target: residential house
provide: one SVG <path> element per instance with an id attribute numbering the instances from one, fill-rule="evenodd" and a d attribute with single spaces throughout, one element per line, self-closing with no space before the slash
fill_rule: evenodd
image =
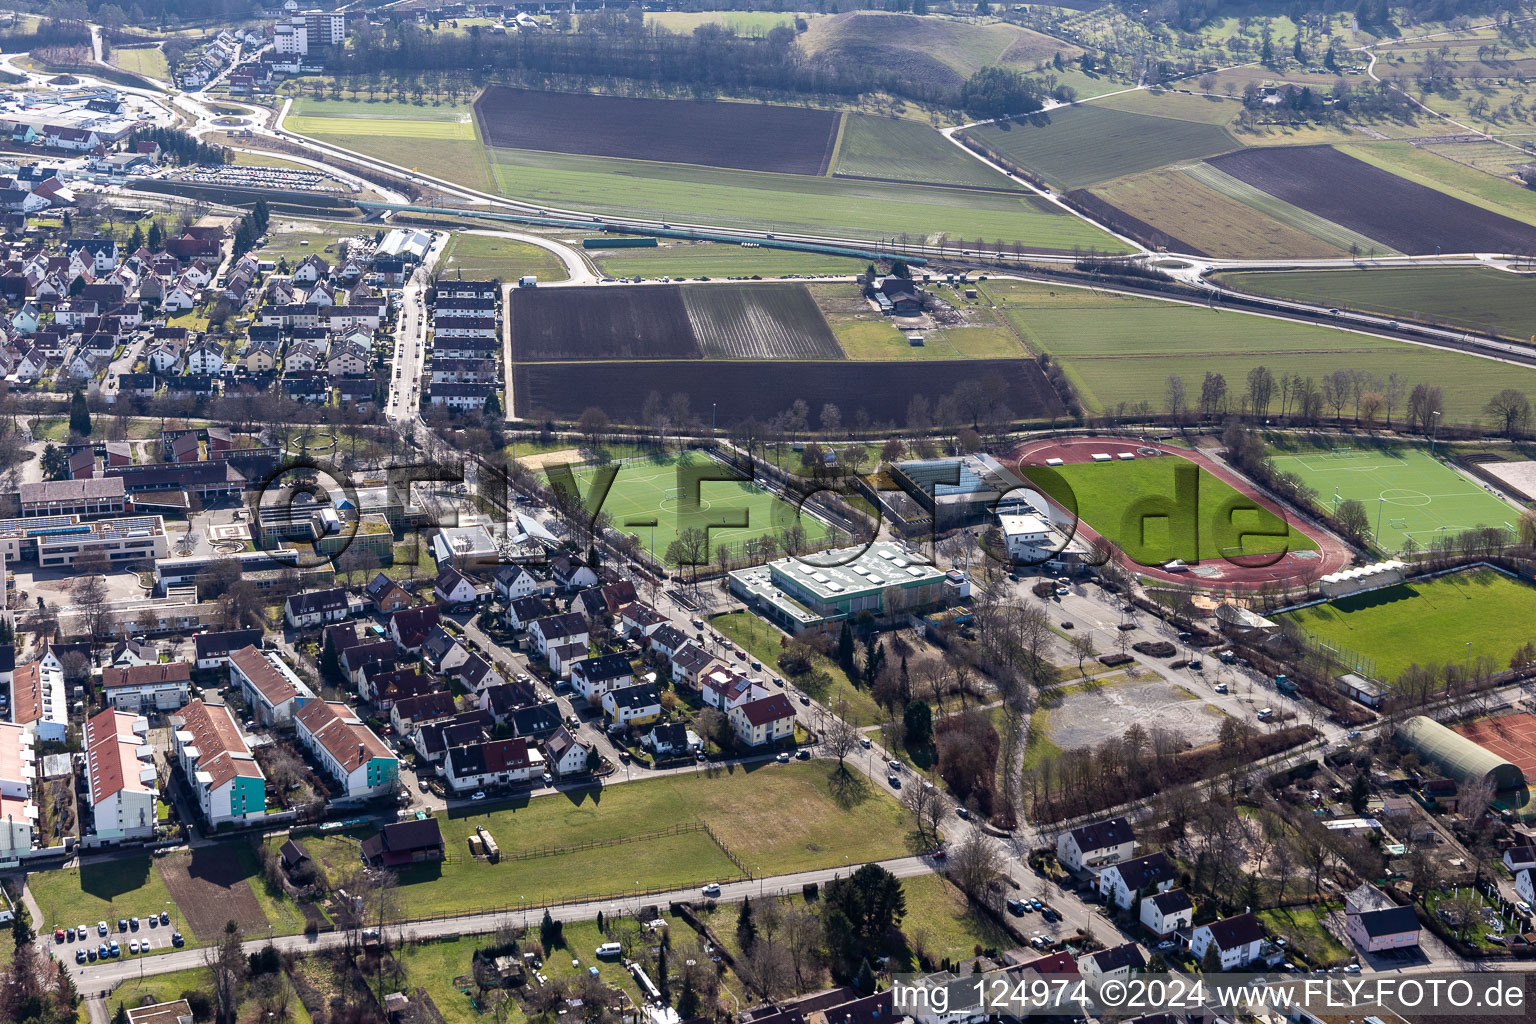
<path id="1" fill-rule="evenodd" d="M 398 759 L 345 703 L 315 700 L 309 702 L 294 715 L 296 736 L 348 798 L 367 798 L 381 795 L 389 791 L 398 781 Z"/>
<path id="2" fill-rule="evenodd" d="M 1262 924 L 1254 914 L 1247 912 L 1196 927 L 1191 934 L 1190 949 L 1197 961 L 1203 961 L 1208 948 L 1215 947 L 1223 971 L 1246 965 L 1259 958 L 1264 936 Z"/>
<path id="3" fill-rule="evenodd" d="M 412 606 L 413 600 L 409 592 L 388 576 L 380 571 L 364 589 L 364 595 L 378 613 L 388 615 Z"/>
<path id="4" fill-rule="evenodd" d="M 148 721 L 136 714 L 107 708 L 85 722 L 82 737 L 86 766 L 86 790 L 91 812 L 92 831 L 97 841 L 110 842 L 153 837 L 156 820 L 156 771 L 152 747 L 147 743 Z"/>
<path id="5" fill-rule="evenodd" d="M 613 725 L 629 727 L 649 724 L 659 719 L 662 710 L 658 688 L 653 684 L 642 683 L 607 690 L 602 696 L 602 704 L 606 718 Z"/>
<path id="6" fill-rule="evenodd" d="M 1412 906 L 1393 906 L 1384 908 L 1345 912 L 1345 934 L 1362 952 L 1375 953 L 1386 950 L 1414 948 L 1419 945 L 1420 926 Z"/>
<path id="7" fill-rule="evenodd" d="M 227 665 L 229 655 L 234 651 L 250 646 L 259 646 L 262 641 L 262 630 L 258 628 L 200 633 L 194 636 L 195 664 L 199 670 L 213 669 Z"/>
<path id="8" fill-rule="evenodd" d="M 1135 942 L 1123 944 L 1087 954 L 1078 959 L 1079 970 L 1085 980 L 1099 982 L 1110 979 L 1124 979 L 1146 968 L 1146 960 Z"/>
<path id="9" fill-rule="evenodd" d="M 470 652 L 460 661 L 442 670 L 446 678 L 462 687 L 467 693 L 478 693 L 489 687 L 504 685 L 504 678 L 486 659 L 477 654 Z"/>
<path id="10" fill-rule="evenodd" d="M 396 700 L 389 710 L 389 717 L 391 725 L 397 735 L 403 737 L 410 735 L 423 722 L 434 721 L 452 717 L 457 710 L 453 695 L 446 691 L 435 691 Z"/>
<path id="11" fill-rule="evenodd" d="M 394 668 L 400 662 L 400 651 L 393 641 L 386 639 L 366 640 L 341 652 L 339 656 L 340 667 L 351 685 L 358 687 L 360 695 L 363 693 L 364 673 L 375 666 Z"/>
<path id="12" fill-rule="evenodd" d="M 383 826 L 378 833 L 362 842 L 360 852 L 365 862 L 373 867 L 390 869 L 415 863 L 429 862 L 443 859 L 445 850 L 439 820 L 430 816 L 389 823 Z"/>
<path id="13" fill-rule="evenodd" d="M 1518 845 L 1505 850 L 1502 859 L 1504 865 L 1513 875 L 1527 868 L 1536 868 L 1536 845 Z"/>
<path id="14" fill-rule="evenodd" d="M 495 723 L 490 713 L 480 709 L 474 709 L 457 714 L 451 718 L 422 723 L 413 734 L 412 741 L 421 757 L 432 763 L 442 763 L 448 749 L 481 740 Z"/>
<path id="15" fill-rule="evenodd" d="M 479 691 L 477 701 L 479 707 L 490 712 L 498 724 L 506 722 L 517 709 L 527 706 L 537 701 L 537 695 L 531 683 L 518 681 L 488 686 Z"/>
<path id="16" fill-rule="evenodd" d="M 530 645 L 539 656 L 547 656 L 550 647 L 557 644 L 578 644 L 585 646 L 590 643 L 589 626 L 579 614 L 563 613 L 537 619 L 526 626 Z"/>
<path id="17" fill-rule="evenodd" d="M 553 610 L 550 603 L 538 597 L 530 596 L 510 599 L 504 617 L 507 624 L 511 629 L 526 629 L 534 620 L 550 615 Z"/>
<path id="18" fill-rule="evenodd" d="M 1536 868 L 1525 868 L 1516 873 L 1514 887 L 1518 895 L 1529 905 L 1536 906 Z"/>
<path id="19" fill-rule="evenodd" d="M 548 768 L 558 780 L 586 773 L 589 769 L 590 751 L 568 729 L 562 726 L 553 733 L 544 744 Z"/>
<path id="20" fill-rule="evenodd" d="M 637 602 L 624 607 L 619 613 L 620 631 L 623 635 L 642 642 L 667 623 L 667 619 L 647 605 Z"/>
<path id="21" fill-rule="evenodd" d="M 552 577 L 557 585 L 568 590 L 593 586 L 597 584 L 598 580 L 596 573 L 586 562 L 577 556 L 566 554 L 555 558 L 551 565 Z"/>
<path id="22" fill-rule="evenodd" d="M 703 674 L 721 662 L 710 654 L 699 644 L 693 641 L 686 641 L 672 654 L 670 660 L 671 676 L 674 683 L 686 683 L 698 686 Z"/>
<path id="23" fill-rule="evenodd" d="M 1187 892 L 1181 888 L 1171 888 L 1143 898 L 1140 905 L 1140 921 L 1152 934 L 1165 938 L 1179 929 L 1192 926 L 1193 904 Z"/>
<path id="24" fill-rule="evenodd" d="M 619 652 L 592 657 L 587 657 L 573 663 L 570 667 L 570 676 L 573 689 L 578 693 L 592 706 L 601 705 L 604 694 L 613 689 L 632 684 L 634 680 L 632 669 L 628 658 Z"/>
<path id="25" fill-rule="evenodd" d="M 497 570 L 493 578 L 492 585 L 497 596 L 504 602 L 509 604 L 515 600 L 529 597 L 537 591 L 538 583 L 527 569 L 519 565 L 506 565 Z"/>
<path id="26" fill-rule="evenodd" d="M 434 582 L 434 594 L 438 602 L 450 608 L 461 608 L 471 606 L 478 602 L 479 595 L 475 583 L 461 571 L 450 566 L 441 571 Z"/>
<path id="27" fill-rule="evenodd" d="M 693 753 L 694 749 L 689 737 L 689 730 L 683 722 L 655 724 L 642 738 L 642 744 L 652 751 L 658 758 L 682 756 Z"/>
<path id="28" fill-rule="evenodd" d="M 513 710 L 506 720 L 514 735 L 531 739 L 538 739 L 549 735 L 562 726 L 560 705 L 554 701 L 530 704 Z"/>
<path id="29" fill-rule="evenodd" d="M 104 699 L 118 710 L 140 713 L 151 711 L 167 711 L 182 707 L 187 703 L 189 696 L 191 666 L 186 661 L 167 663 L 136 664 L 106 667 L 102 672 L 101 681 Z"/>
<path id="30" fill-rule="evenodd" d="M 1062 865 L 1073 871 L 1079 872 L 1122 861 L 1133 855 L 1136 843 L 1134 833 L 1125 819 L 1121 817 L 1078 827 L 1061 834 L 1057 842 L 1057 858 Z"/>
<path id="31" fill-rule="evenodd" d="M 211 339 L 204 339 L 191 347 L 187 354 L 187 364 L 189 372 L 197 374 L 217 374 L 223 371 L 224 363 L 223 346 Z"/>
<path id="32" fill-rule="evenodd" d="M 496 740 L 486 740 L 451 748 L 447 753 L 444 773 L 449 786 L 455 792 L 481 789 L 488 786 L 505 785 L 529 780 L 535 763 L 542 765 L 542 757 L 521 738 Z"/>
<path id="33" fill-rule="evenodd" d="M 403 652 L 414 653 L 418 652 L 433 628 L 440 623 L 440 611 L 436 605 L 424 605 L 398 611 L 389 616 L 388 631 L 390 637 Z"/>
<path id="34" fill-rule="evenodd" d="M 380 666 L 369 666 L 363 670 L 364 683 L 360 688 L 360 696 L 381 712 L 388 712 L 397 700 L 438 692 L 439 686 L 433 678 L 412 668 L 388 668 Z"/>
<path id="35" fill-rule="evenodd" d="M 341 622 L 352 614 L 352 599 L 344 587 L 332 589 L 292 595 L 285 600 L 284 614 L 289 626 L 296 629 L 311 628 L 329 623 Z"/>
<path id="36" fill-rule="evenodd" d="M 233 821 L 246 822 L 260 820 L 266 813 L 265 778 L 229 708 L 224 705 L 209 705 L 198 699 L 190 702 L 173 716 L 173 743 L 178 762 L 190 787 L 195 794 L 204 819 L 211 827 Z"/>
<path id="37" fill-rule="evenodd" d="M 315 698 L 311 690 L 282 660 L 276 653 L 265 653 L 253 646 L 231 653 L 228 658 L 230 684 L 238 688 L 258 721 L 270 726 L 283 727 L 292 725 L 296 712 Z"/>
<path id="38" fill-rule="evenodd" d="M 738 741 L 745 746 L 760 746 L 793 737 L 795 716 L 793 707 L 782 693 L 775 694 L 739 705 L 729 711 L 729 718 Z"/>
<path id="39" fill-rule="evenodd" d="M 424 661 L 432 670 L 441 673 L 463 662 L 469 655 L 468 649 L 440 623 L 431 629 L 422 645 L 421 654 Z"/>
<path id="40" fill-rule="evenodd" d="M 699 679 L 700 697 L 705 704 L 727 713 L 739 705 L 768 696 L 769 692 L 766 688 L 724 664 L 717 664 L 703 672 Z"/>
<path id="41" fill-rule="evenodd" d="M 1098 876 L 1098 890 L 1104 898 L 1122 910 L 1131 909 L 1141 894 L 1147 891 L 1162 891 L 1172 887 L 1177 880 L 1177 871 L 1172 861 L 1160 851 L 1142 857 L 1104 866 Z"/>

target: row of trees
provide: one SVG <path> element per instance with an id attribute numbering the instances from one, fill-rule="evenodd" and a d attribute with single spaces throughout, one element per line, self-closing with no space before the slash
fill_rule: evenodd
<path id="1" fill-rule="evenodd" d="M 1040 109 L 1044 93 L 1038 82 L 1004 69 L 985 67 L 963 82 L 944 76 L 909 74 L 907 69 L 874 61 L 810 57 L 797 45 L 795 29 L 780 26 L 764 35 L 740 36 L 718 25 L 702 26 L 690 35 L 636 31 L 624 19 L 586 19 L 586 31 L 494 35 L 475 31 L 464 34 L 435 33 L 397 16 L 382 24 L 359 24 L 349 44 L 332 58 L 327 69 L 336 75 L 420 75 L 427 72 L 460 75 L 469 68 L 472 81 L 496 76 L 504 81 L 541 88 L 644 87 L 685 92 L 702 99 L 718 92 L 846 98 L 881 93 L 945 108 L 970 110 L 981 116 L 1026 113 Z"/>
<path id="2" fill-rule="evenodd" d="M 139 142 L 153 142 L 159 145 L 164 159 L 179 165 L 200 164 L 226 164 L 230 158 L 230 151 L 222 147 L 210 145 L 179 128 L 151 127 L 131 131 L 126 140 L 126 148 L 131 152 Z"/>

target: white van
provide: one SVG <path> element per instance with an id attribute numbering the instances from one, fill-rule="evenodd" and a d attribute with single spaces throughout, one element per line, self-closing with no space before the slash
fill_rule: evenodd
<path id="1" fill-rule="evenodd" d="M 607 942 L 596 947 L 595 953 L 598 958 L 612 958 L 620 956 L 622 952 L 622 947 L 620 943 L 616 942 Z"/>

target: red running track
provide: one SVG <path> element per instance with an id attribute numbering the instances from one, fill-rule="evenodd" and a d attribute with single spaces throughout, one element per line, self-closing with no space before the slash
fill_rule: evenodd
<path id="1" fill-rule="evenodd" d="M 1256 490 L 1254 486 L 1197 451 L 1124 438 L 1071 438 L 1032 442 L 1019 448 L 1004 460 L 1016 466 L 1044 465 L 1048 459 L 1059 458 L 1066 464 L 1091 462 L 1092 453 L 1153 450 L 1162 453 L 1158 457 L 1178 457 L 1193 463 L 1291 524 L 1318 546 L 1316 552 L 1288 553 L 1272 564 L 1250 567 L 1223 560 L 1200 563 L 1200 573 L 1143 566 L 1121 555 L 1120 560 L 1130 570 L 1160 581 L 1217 589 L 1252 590 L 1278 583 L 1288 588 L 1306 585 L 1352 564 L 1354 555 L 1342 542 L 1285 512 L 1279 505 Z M 1077 535 L 1091 542 L 1100 536 L 1086 522 L 1079 521 Z"/>

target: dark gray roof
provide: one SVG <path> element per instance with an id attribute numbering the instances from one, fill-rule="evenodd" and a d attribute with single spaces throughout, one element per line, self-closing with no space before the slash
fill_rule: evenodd
<path id="1" fill-rule="evenodd" d="M 1390 908 L 1368 911 L 1357 915 L 1367 935 L 1373 937 L 1419 931 L 1419 924 L 1413 908 L 1406 906 L 1396 906 Z"/>
<path id="2" fill-rule="evenodd" d="M 1072 830 L 1071 834 L 1080 850 L 1085 853 L 1096 850 L 1114 847 L 1134 839 L 1134 832 L 1122 816 L 1112 819 L 1083 826 Z"/>
<path id="3" fill-rule="evenodd" d="M 1218 947 L 1223 950 L 1231 950 L 1262 939 L 1264 935 L 1263 928 L 1257 917 L 1250 913 L 1244 913 L 1208 924 L 1212 935 Z"/>
<path id="4" fill-rule="evenodd" d="M 1117 870 L 1121 878 L 1132 892 L 1174 880 L 1177 876 L 1176 868 L 1163 852 L 1156 852 L 1148 855 L 1111 866 L 1105 870 Z"/>

